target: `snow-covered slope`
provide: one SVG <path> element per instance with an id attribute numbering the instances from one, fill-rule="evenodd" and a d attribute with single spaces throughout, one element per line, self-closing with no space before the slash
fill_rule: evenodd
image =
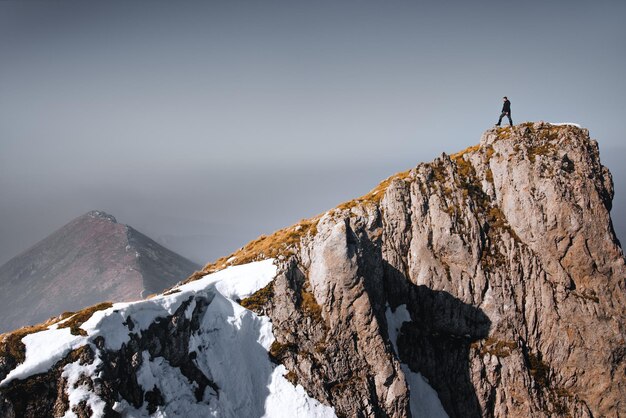
<path id="1" fill-rule="evenodd" d="M 301 386 L 295 386 L 284 377 L 287 372 L 284 366 L 272 364 L 267 353 L 274 340 L 271 321 L 240 306 L 237 301 L 249 296 L 269 283 L 276 276 L 276 267 L 270 259 L 228 268 L 177 288 L 167 294 L 132 303 L 118 303 L 107 309 L 96 312 L 80 327 L 87 335 L 72 335 L 69 328 L 59 328 L 63 322 L 22 338 L 26 349 L 26 360 L 10 372 L 0 383 L 0 387 L 7 387 L 14 381 L 48 371 L 61 360 L 82 347 L 88 346 L 94 353 L 92 361 L 76 360 L 65 365 L 60 371 L 65 381 L 69 407 L 64 416 L 74 418 L 79 410 L 90 410 L 94 416 L 101 416 L 114 411 L 124 416 L 191 417 L 209 416 L 232 417 L 270 416 L 275 417 L 333 417 L 334 410 L 309 397 Z M 195 380 L 207 382 L 200 394 L 198 382 L 188 379 L 189 372 L 173 364 L 166 357 L 154 355 L 156 348 L 151 346 L 133 353 L 137 387 L 142 393 L 140 404 L 122 396 L 114 404 L 105 396 L 106 378 L 105 363 L 110 363 L 111 353 L 132 349 L 142 337 L 154 332 L 155 324 L 177 315 L 193 323 L 184 355 L 191 355 L 196 369 L 205 376 Z"/>

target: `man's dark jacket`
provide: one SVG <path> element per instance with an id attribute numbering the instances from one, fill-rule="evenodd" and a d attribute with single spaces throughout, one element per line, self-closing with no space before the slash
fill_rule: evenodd
<path id="1" fill-rule="evenodd" d="M 503 107 L 502 109 L 502 113 L 508 113 L 510 116 L 511 112 L 510 105 L 511 105 L 510 101 L 508 99 L 504 101 Z"/>

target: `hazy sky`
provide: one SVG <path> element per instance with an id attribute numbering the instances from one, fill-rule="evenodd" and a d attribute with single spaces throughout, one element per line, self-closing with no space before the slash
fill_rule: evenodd
<path id="1" fill-rule="evenodd" d="M 513 2 L 329 1 L 86 2 L 52 1 L 0 1 L 0 264 L 19 253 L 67 222 L 92 208 L 104 210 L 201 264 L 237 248 L 261 233 L 267 233 L 367 192 L 385 177 L 446 152 L 454 152 L 479 142 L 480 135 L 497 121 L 503 94 L 511 98 L 514 123 L 538 120 L 581 123 L 599 140 L 603 161 L 614 173 L 617 193 L 613 216 L 619 235 L 626 239 L 626 176 L 623 120 L 626 115 L 626 1 L 548 1 Z"/>

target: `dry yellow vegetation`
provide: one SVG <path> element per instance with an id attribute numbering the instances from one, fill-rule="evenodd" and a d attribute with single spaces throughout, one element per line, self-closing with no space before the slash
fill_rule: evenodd
<path id="1" fill-rule="evenodd" d="M 58 328 L 70 328 L 70 332 L 74 335 L 78 335 L 87 336 L 86 332 L 79 327 L 92 316 L 94 312 L 112 307 L 112 302 L 103 302 L 98 304 L 88 307 L 82 310 L 71 315 L 68 320 L 59 325 Z"/>
<path id="2" fill-rule="evenodd" d="M 228 256 L 222 257 L 213 262 L 208 264 L 200 271 L 194 273 L 184 282 L 186 283 L 197 280 L 208 274 L 213 273 L 228 267 L 281 256 L 289 256 L 296 253 L 302 239 L 307 236 L 314 237 L 317 233 L 317 225 L 323 214 L 311 218 L 302 220 L 297 224 L 279 230 L 270 235 L 263 235 L 247 244 L 243 247 Z M 409 178 L 412 171 L 408 170 L 396 174 L 386 179 L 365 195 L 341 204 L 329 212 L 348 210 L 354 207 L 380 203 L 387 189 L 393 180 L 405 180 Z"/>

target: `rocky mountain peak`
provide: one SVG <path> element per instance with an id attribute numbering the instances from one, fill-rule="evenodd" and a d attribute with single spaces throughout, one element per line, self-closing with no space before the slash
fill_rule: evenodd
<path id="1" fill-rule="evenodd" d="M 104 219 L 109 221 L 113 223 L 117 223 L 117 221 L 115 217 L 114 216 L 102 211 L 97 210 L 93 210 L 88 212 L 84 215 L 84 216 L 96 219 Z"/>
<path id="2" fill-rule="evenodd" d="M 366 195 L 343 204 L 322 215 L 253 242 L 241 250 L 205 267 L 207 272 L 270 255 L 284 260 L 281 275 L 274 281 L 273 294 L 293 294 L 293 302 L 268 300 L 259 311 L 272 317 L 278 342 L 289 347 L 279 358 L 316 397 L 334 405 L 351 417 L 365 410 L 397 416 L 407 415 L 413 407 L 406 388 L 404 366 L 426 378 L 437 392 L 448 416 L 617 416 L 624 411 L 624 306 L 624 258 L 609 217 L 614 186 L 609 171 L 600 164 L 598 143 L 590 138 L 587 130 L 573 125 L 555 125 L 539 122 L 485 131 L 479 144 L 390 177 Z M 398 357 L 389 349 L 389 320 L 399 308 L 409 316 L 397 331 Z M 310 292 L 319 306 L 319 322 L 303 328 L 299 321 L 308 322 L 300 304 Z M 333 391 L 319 382 L 349 382 L 352 390 Z M 303 318 L 294 322 L 294 311 L 303 311 Z M 337 368 L 336 363 L 351 365 Z"/>
<path id="3" fill-rule="evenodd" d="M 228 331 L 229 338 L 242 333 L 249 321 L 271 321 L 271 336 L 254 332 L 281 376 L 302 394 L 297 409 L 303 416 L 554 417 L 618 417 L 626 414 L 626 311 L 625 260 L 611 224 L 610 213 L 613 185 L 609 171 L 601 165 L 598 145 L 584 128 L 538 122 L 485 131 L 479 144 L 390 177 L 366 195 L 344 203 L 316 217 L 255 240 L 234 253 L 206 266 L 185 283 L 142 305 L 106 307 L 81 328 L 85 335 L 52 361 L 45 374 L 34 375 L 27 366 L 4 367 L 5 380 L 0 385 L 0 410 L 10 412 L 96 409 L 106 415 L 131 411 L 141 416 L 170 410 L 181 402 L 221 416 L 236 416 L 235 409 L 258 417 L 267 413 L 262 404 L 275 405 L 275 383 L 259 385 L 254 365 L 234 377 L 218 368 L 224 339 L 212 339 L 211 333 L 237 323 L 243 328 Z M 81 406 L 64 401 L 62 394 L 75 392 L 64 373 L 85 344 L 90 344 L 90 359 L 83 360 L 82 388 L 90 394 Z M 199 388 L 194 400 L 145 378 L 147 370 L 184 374 L 188 387 Z M 46 385 L 49 394 L 29 403 L 23 400 L 36 382 Z M 272 260 L 277 269 L 259 281 L 258 266 Z M 246 283 L 247 292 L 234 291 Z"/>

